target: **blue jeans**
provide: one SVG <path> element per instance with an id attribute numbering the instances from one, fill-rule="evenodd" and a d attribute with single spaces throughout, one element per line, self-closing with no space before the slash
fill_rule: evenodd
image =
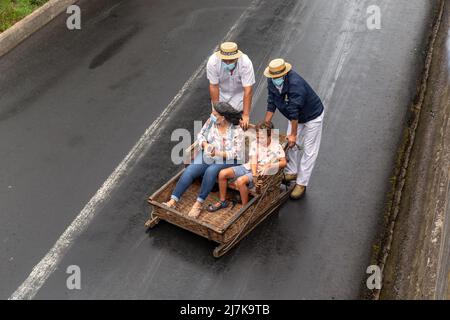
<path id="1" fill-rule="evenodd" d="M 235 166 L 237 165 L 237 159 L 232 163 L 206 163 L 203 157 L 203 153 L 199 153 L 193 162 L 185 170 L 179 180 L 172 194 L 171 198 L 178 202 L 184 193 L 194 181 L 197 177 L 202 177 L 201 189 L 197 199 L 198 202 L 203 203 L 208 196 L 217 181 L 218 174 L 223 169 Z"/>

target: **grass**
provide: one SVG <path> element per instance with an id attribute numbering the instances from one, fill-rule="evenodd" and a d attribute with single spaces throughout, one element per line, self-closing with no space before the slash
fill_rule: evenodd
<path id="1" fill-rule="evenodd" d="M 49 0 L 0 0 L 0 32 L 3 32 L 15 23 L 31 13 L 36 9 L 41 6 Z"/>

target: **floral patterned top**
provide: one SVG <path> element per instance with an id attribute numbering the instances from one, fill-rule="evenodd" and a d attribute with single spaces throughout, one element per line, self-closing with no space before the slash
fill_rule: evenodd
<path id="1" fill-rule="evenodd" d="M 270 163 L 277 163 L 280 159 L 285 158 L 285 153 L 283 148 L 280 143 L 271 140 L 270 146 L 265 146 L 255 141 L 252 142 L 250 146 L 249 156 L 252 157 L 252 156 L 256 157 L 257 167 L 266 165 Z M 246 169 L 251 170 L 251 161 L 250 161 L 243 165 Z"/>
<path id="2" fill-rule="evenodd" d="M 212 123 L 210 119 L 208 119 L 197 136 L 197 140 L 200 146 L 204 141 L 214 146 L 217 151 L 221 152 L 225 152 L 226 156 L 226 160 L 231 160 L 235 159 L 241 162 L 244 158 L 244 132 L 240 126 L 230 124 L 227 130 L 224 134 L 219 133 L 219 128 L 217 124 Z"/>

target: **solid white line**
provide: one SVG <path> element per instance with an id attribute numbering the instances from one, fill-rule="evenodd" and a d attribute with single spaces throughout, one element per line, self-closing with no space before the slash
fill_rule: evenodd
<path id="1" fill-rule="evenodd" d="M 87 227 L 98 212 L 97 209 L 109 199 L 114 189 L 119 186 L 127 172 L 138 162 L 155 141 L 156 137 L 158 137 L 163 123 L 174 109 L 179 100 L 194 80 L 200 76 L 207 62 L 207 58 L 203 62 L 186 82 L 181 89 L 162 113 L 151 125 L 145 132 L 127 155 L 103 184 L 57 241 L 51 249 L 33 269 L 29 276 L 9 298 L 11 300 L 33 299 L 48 278 L 55 270 L 75 240 Z M 256 7 L 259 0 L 254 0 L 233 25 L 223 40 L 231 39 L 238 26 L 252 10 Z"/>

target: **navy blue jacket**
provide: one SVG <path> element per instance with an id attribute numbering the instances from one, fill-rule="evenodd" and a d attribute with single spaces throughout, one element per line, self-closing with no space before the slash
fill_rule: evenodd
<path id="1" fill-rule="evenodd" d="M 268 105 L 267 110 L 271 112 L 275 112 L 277 108 L 284 116 L 290 120 L 298 120 L 299 123 L 305 123 L 315 119 L 323 113 L 324 109 L 323 105 L 319 97 L 304 79 L 298 74 L 292 70 L 284 77 L 284 82 L 281 94 L 273 83 L 271 78 L 268 79 Z"/>

